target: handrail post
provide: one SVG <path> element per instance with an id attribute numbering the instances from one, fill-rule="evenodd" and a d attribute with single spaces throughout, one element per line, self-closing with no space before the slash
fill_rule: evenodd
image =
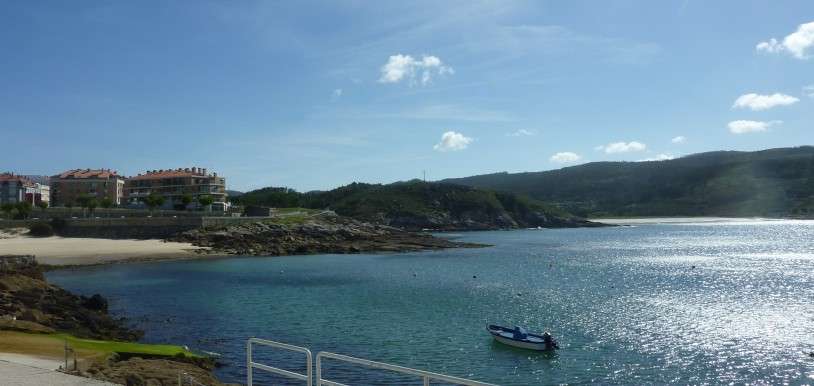
<path id="1" fill-rule="evenodd" d="M 428 386 L 430 385 L 430 381 L 429 377 L 425 375 L 424 377 L 423 375 L 423 384 L 424 386 Z"/>
<path id="2" fill-rule="evenodd" d="M 316 385 L 314 386 L 322 386 L 322 374 L 321 370 L 322 366 L 321 365 L 321 355 L 318 354 L 316 358 Z"/>
<path id="3" fill-rule="evenodd" d="M 253 367 L 252 362 L 252 344 L 251 340 L 247 340 L 247 386 L 253 386 L 252 371 Z"/>
<path id="4" fill-rule="evenodd" d="M 313 360 L 311 355 L 310 350 L 307 353 L 307 368 L 306 372 L 307 376 L 307 380 L 306 382 L 307 386 L 312 386 L 313 370 L 312 364 Z"/>

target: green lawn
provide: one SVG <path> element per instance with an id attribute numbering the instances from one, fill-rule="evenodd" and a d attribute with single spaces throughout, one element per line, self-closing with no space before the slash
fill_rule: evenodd
<path id="1" fill-rule="evenodd" d="M 58 333 L 51 336 L 67 341 L 69 345 L 77 349 L 85 349 L 100 352 L 110 353 L 117 352 L 169 356 L 174 356 L 182 352 L 185 356 L 196 357 L 201 357 L 189 351 L 180 346 L 160 344 L 147 344 L 126 342 L 106 341 L 77 338 L 67 334 Z"/>
<path id="2" fill-rule="evenodd" d="M 62 355 L 65 342 L 78 353 L 78 357 L 87 358 L 91 357 L 95 358 L 106 357 L 114 353 L 139 354 L 161 356 L 175 356 L 181 353 L 188 357 L 201 358 L 202 356 L 191 352 L 180 346 L 161 344 L 150 344 L 109 341 L 78 338 L 65 333 L 37 334 L 9 331 L 0 331 L 0 352 L 14 352 L 58 357 Z"/>

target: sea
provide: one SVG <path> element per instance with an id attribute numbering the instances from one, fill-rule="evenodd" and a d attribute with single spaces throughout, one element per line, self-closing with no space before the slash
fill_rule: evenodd
<path id="1" fill-rule="evenodd" d="M 503 385 L 608 384 L 814 384 L 814 288 L 814 221 L 745 219 L 616 220 L 623 226 L 601 228 L 524 230 L 446 233 L 438 236 L 491 245 L 487 247 L 409 253 L 243 257 L 188 261 L 124 264 L 50 271 L 47 280 L 84 296 L 98 293 L 110 299 L 111 312 L 146 332 L 143 342 L 183 344 L 194 350 L 218 353 L 221 366 L 214 371 L 222 381 L 246 383 L 246 339 L 255 337 L 309 348 L 313 354 L 324 351 Z M 420 378 L 327 359 L 322 364 L 323 378 L 351 385 L 422 384 Z M 486 330 L 487 324 L 522 326 L 532 332 L 550 331 L 561 345 L 556 352 L 534 352 L 495 343 Z M 304 355 L 255 345 L 253 361 L 302 373 L 307 365 Z M 255 369 L 254 384 L 305 384 Z"/>

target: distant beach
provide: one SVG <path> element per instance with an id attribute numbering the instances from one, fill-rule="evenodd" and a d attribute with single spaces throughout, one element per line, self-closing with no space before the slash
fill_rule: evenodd
<path id="1" fill-rule="evenodd" d="M 39 264 L 54 266 L 91 265 L 135 261 L 146 261 L 197 258 L 202 256 L 201 252 L 209 249 L 197 247 L 189 243 L 175 242 L 167 242 L 160 240 L 121 240 L 90 238 L 66 238 L 57 236 L 41 238 L 6 233 L 0 240 L 0 255 L 34 255 Z"/>

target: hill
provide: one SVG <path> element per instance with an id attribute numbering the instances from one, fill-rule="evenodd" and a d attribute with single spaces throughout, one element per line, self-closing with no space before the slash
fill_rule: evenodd
<path id="1" fill-rule="evenodd" d="M 797 216 L 814 217 L 814 146 L 792 148 L 779 148 L 753 152 L 723 151 L 700 153 L 672 160 L 643 162 L 596 162 L 549 171 L 525 173 L 499 173 L 444 180 L 444 182 L 525 195 L 548 202 L 576 214 L 584 216 L 759 216 L 774 217 Z"/>
<path id="2" fill-rule="evenodd" d="M 570 227 L 598 225 L 572 215 L 563 210 L 523 196 L 445 183 L 429 183 L 415 180 L 385 185 L 355 183 L 329 191 L 301 193 L 285 188 L 265 188 L 246 193 L 237 199 L 243 205 L 263 205 L 277 207 L 302 207 L 318 209 L 330 209 L 341 215 L 364 221 L 388 225 L 410 230 L 430 229 L 447 230 L 468 230 L 528 227 Z"/>

